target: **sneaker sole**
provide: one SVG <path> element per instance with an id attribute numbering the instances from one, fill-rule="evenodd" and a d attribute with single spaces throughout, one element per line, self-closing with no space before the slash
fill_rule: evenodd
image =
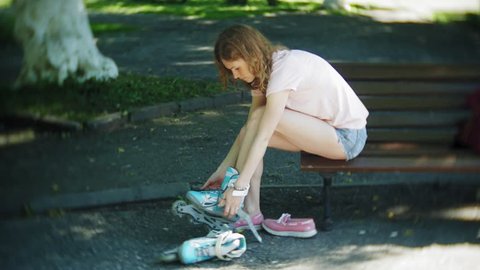
<path id="1" fill-rule="evenodd" d="M 235 228 L 236 231 L 239 231 L 250 230 L 249 226 L 247 225 L 243 226 L 240 226 Z M 254 227 L 257 231 L 262 229 L 263 228 L 262 225 L 254 225 Z"/>
<path id="2" fill-rule="evenodd" d="M 205 208 L 195 200 L 188 196 L 188 193 L 187 196 L 187 203 L 189 203 L 193 205 L 199 210 L 205 214 L 210 215 L 216 217 L 225 219 L 225 221 L 229 222 L 233 222 L 232 221 L 227 219 L 223 216 L 223 212 L 218 212 L 210 211 Z"/>
<path id="3" fill-rule="evenodd" d="M 285 237 L 290 237 L 305 238 L 309 238 L 314 236 L 317 234 L 317 230 L 308 231 L 304 232 L 288 231 L 275 231 L 262 224 L 263 229 L 269 233 L 273 235 Z"/>

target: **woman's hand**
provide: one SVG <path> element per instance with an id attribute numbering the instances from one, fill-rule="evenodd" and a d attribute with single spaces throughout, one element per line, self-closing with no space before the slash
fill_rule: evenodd
<path id="1" fill-rule="evenodd" d="M 224 205 L 224 216 L 230 219 L 234 217 L 237 213 L 240 208 L 242 201 L 244 197 L 238 196 L 232 196 L 233 188 L 228 188 L 224 193 L 222 198 L 221 198 L 219 203 L 218 206 L 223 207 Z"/>
<path id="2" fill-rule="evenodd" d="M 204 184 L 201 188 L 202 190 L 207 189 L 216 189 L 220 188 L 221 185 L 226 172 L 226 170 L 224 170 L 216 169 L 218 170 L 214 172 Z"/>

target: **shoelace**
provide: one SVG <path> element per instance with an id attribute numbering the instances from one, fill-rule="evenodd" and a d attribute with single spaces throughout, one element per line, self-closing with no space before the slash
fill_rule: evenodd
<path id="1" fill-rule="evenodd" d="M 276 222 L 280 224 L 280 223 L 282 224 L 286 224 L 290 218 L 291 216 L 291 215 L 287 213 L 283 213 L 281 217 L 279 219 L 278 218 Z"/>

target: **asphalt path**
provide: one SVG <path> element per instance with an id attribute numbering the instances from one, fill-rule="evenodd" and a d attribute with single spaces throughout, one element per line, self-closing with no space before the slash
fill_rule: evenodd
<path id="1" fill-rule="evenodd" d="M 188 239 L 204 236 L 207 232 L 205 227 L 189 223 L 188 219 L 175 217 L 170 211 L 171 200 L 166 200 L 68 212 L 54 216 L 38 216 L 5 220 L 0 221 L 0 269 L 210 269 L 403 269 L 470 270 L 479 269 L 480 236 L 478 199 L 472 186 L 429 185 L 397 185 L 366 187 L 347 187 L 334 189 L 334 212 L 335 226 L 332 231 L 319 233 L 311 239 L 298 239 L 272 236 L 262 230 L 263 244 L 258 243 L 250 232 L 245 232 L 248 250 L 240 257 L 231 262 L 213 260 L 194 265 L 185 266 L 178 263 L 164 264 L 156 262 L 160 252 L 173 248 Z M 321 221 L 320 189 L 304 188 L 268 188 L 262 190 L 262 206 L 265 215 L 270 218 L 278 217 L 285 211 L 297 217 L 314 217 L 318 226 Z"/>
<path id="2" fill-rule="evenodd" d="M 239 259 L 229 263 L 214 261 L 184 268 L 249 269 L 271 267 L 281 269 L 479 269 L 479 225 L 478 186 L 476 176 L 448 175 L 377 174 L 372 175 L 344 175 L 337 181 L 345 186 L 336 189 L 334 200 L 335 229 L 306 240 L 274 237 L 263 233 L 265 243 L 259 244 L 247 233 L 248 251 Z M 257 27 L 276 43 L 317 53 L 331 61 L 375 62 L 480 63 L 480 32 L 466 24 L 399 23 L 395 22 L 383 23 L 364 16 L 325 16 L 290 14 L 276 16 L 235 19 L 225 21 L 191 20 L 165 16 L 146 15 L 130 16 L 91 14 L 91 21 L 123 23 L 138 26 L 138 31 L 98 36 L 98 46 L 104 54 L 114 59 L 121 70 L 151 74 L 184 76 L 190 78 L 215 78 L 215 70 L 212 64 L 212 45 L 218 32 L 229 24 L 248 23 Z M 0 149 L 1 205 L 17 207 L 37 197 L 129 187 L 181 182 L 191 184 L 203 182 L 221 161 L 246 117 L 248 108 L 241 104 L 222 108 L 182 114 L 129 125 L 112 132 L 60 134 L 38 134 L 35 141 Z M 159 252 L 177 245 L 187 239 L 204 235 L 205 229 L 173 216 L 169 210 L 173 198 L 163 200 L 72 211 L 53 211 L 49 214 L 34 213 L 29 216 L 5 216 L 0 222 L 0 269 L 176 269 L 183 266 L 151 264 Z M 297 216 L 311 216 L 320 223 L 319 176 L 298 171 L 299 154 L 271 151 L 267 154 L 262 193 L 262 208 L 268 218 L 278 217 L 285 211 Z M 1 46 L 1 80 L 12 81 L 21 65 L 21 52 L 17 46 Z"/>

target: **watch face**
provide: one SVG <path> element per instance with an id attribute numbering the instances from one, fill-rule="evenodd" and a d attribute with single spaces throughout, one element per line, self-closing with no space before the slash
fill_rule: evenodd
<path id="1" fill-rule="evenodd" d="M 243 197 L 247 195 L 248 194 L 248 190 L 233 190 L 232 195 L 232 196 L 239 197 Z"/>

